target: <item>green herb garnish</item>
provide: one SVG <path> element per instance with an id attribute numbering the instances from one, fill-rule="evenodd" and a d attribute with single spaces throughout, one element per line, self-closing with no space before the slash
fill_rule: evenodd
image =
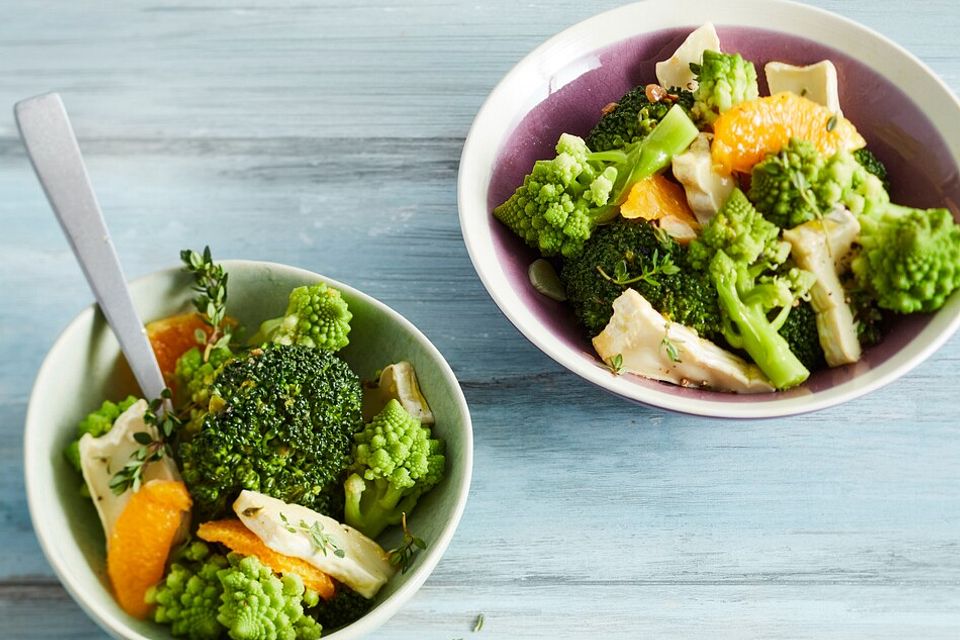
<path id="1" fill-rule="evenodd" d="M 155 427 L 158 434 L 156 439 L 147 431 L 135 432 L 133 437 L 139 447 L 131 453 L 129 461 L 111 477 L 109 485 L 114 494 L 120 495 L 129 489 L 137 493 L 142 484 L 144 466 L 149 463 L 161 460 L 165 456 L 173 456 L 167 441 L 182 423 L 171 411 L 161 411 L 164 403 L 168 403 L 172 396 L 171 390 L 165 388 L 161 393 L 161 397 L 151 401 L 142 419 L 146 425 Z"/>
<path id="2" fill-rule="evenodd" d="M 211 349 L 228 346 L 231 338 L 231 330 L 226 318 L 227 281 L 229 277 L 222 266 L 213 262 L 210 247 L 206 246 L 202 254 L 192 250 L 182 250 L 180 256 L 186 270 L 193 275 L 195 281 L 192 288 L 198 294 L 192 302 L 204 321 L 212 330 L 209 335 L 199 329 L 194 333 L 198 343 L 205 346 L 204 361 L 208 360 Z"/>
<path id="3" fill-rule="evenodd" d="M 615 375 L 619 375 L 622 371 L 623 363 L 623 355 L 618 353 L 609 359 L 608 366 Z"/>
<path id="4" fill-rule="evenodd" d="M 401 516 L 401 521 L 403 533 L 403 538 L 399 546 L 389 551 L 389 560 L 390 564 L 399 568 L 402 574 L 405 574 L 411 567 L 415 558 L 421 550 L 425 550 L 427 547 L 426 543 L 420 538 L 413 535 L 407 527 L 406 514 L 404 511 Z"/>
<path id="5" fill-rule="evenodd" d="M 280 512 L 280 517 L 285 529 L 290 533 L 306 535 L 311 544 L 314 551 L 323 553 L 324 556 L 328 555 L 328 551 L 332 551 L 333 555 L 339 558 L 345 558 L 345 552 L 329 534 L 325 532 L 324 526 L 318 521 L 314 521 L 312 525 L 308 525 L 305 521 L 301 519 L 297 526 L 292 525 L 285 514 Z"/>
<path id="6" fill-rule="evenodd" d="M 665 351 L 670 360 L 675 363 L 680 363 L 681 361 L 675 342 L 682 343 L 680 340 L 672 340 L 669 336 L 669 323 L 666 327 L 664 336 L 661 342 L 661 346 Z"/>
<path id="7" fill-rule="evenodd" d="M 621 260 L 616 264 L 613 277 L 609 275 L 598 264 L 597 269 L 603 278 L 617 285 L 624 286 L 637 282 L 643 281 L 652 286 L 660 286 L 660 282 L 655 277 L 659 275 L 675 275 L 681 270 L 673 261 L 668 253 L 661 258 L 659 250 L 655 249 L 649 261 L 649 265 L 643 265 L 640 275 L 630 277 L 629 270 L 626 260 Z"/>

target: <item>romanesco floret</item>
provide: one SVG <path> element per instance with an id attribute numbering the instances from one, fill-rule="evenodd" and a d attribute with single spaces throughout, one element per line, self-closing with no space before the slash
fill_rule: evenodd
<path id="1" fill-rule="evenodd" d="M 860 253 L 852 262 L 852 268 L 860 284 L 876 299 L 879 306 L 899 313 L 930 312 L 940 308 L 955 289 L 960 288 L 960 226 L 954 220 L 949 210 L 943 208 L 924 210 L 890 204 L 871 215 L 861 216 Z"/>
<path id="2" fill-rule="evenodd" d="M 251 342 L 255 344 L 269 342 L 285 345 L 299 345 L 331 351 L 337 351 L 349 345 L 348 337 L 352 315 L 346 302 L 339 291 L 322 283 L 298 287 L 291 291 L 284 316 L 264 321 Z"/>
<path id="3" fill-rule="evenodd" d="M 790 245 L 778 239 L 779 229 L 764 218 L 750 203 L 741 190 L 735 188 L 727 201 L 703 231 L 701 237 L 690 245 L 690 256 L 693 264 L 706 268 L 716 286 L 721 308 L 724 335 L 731 347 L 744 349 L 778 389 L 785 389 L 802 383 L 810 373 L 791 350 L 785 339 L 779 333 L 796 301 L 806 295 L 814 280 L 812 274 L 796 268 L 785 270 L 782 266 L 789 254 Z"/>
<path id="4" fill-rule="evenodd" d="M 694 92 L 693 116 L 699 121 L 706 124 L 712 124 L 721 113 L 742 102 L 755 99 L 759 96 L 756 71 L 754 65 L 737 53 L 729 54 L 705 50 L 699 67 L 690 66 L 697 74 L 698 87 Z"/>
<path id="5" fill-rule="evenodd" d="M 304 601 L 305 589 L 301 578 L 293 574 L 277 577 L 254 556 L 244 557 L 231 553 L 228 557 L 230 567 L 219 572 L 218 577 L 223 589 L 217 620 L 228 630 L 228 634 L 235 640 L 315 640 L 320 638 L 322 629 L 317 621 L 304 614 Z M 316 604 L 316 599 L 308 594 L 308 601 Z"/>
<path id="6" fill-rule="evenodd" d="M 235 640 L 316 640 L 321 637 L 322 626 L 303 610 L 318 605 L 318 594 L 305 588 L 299 576 L 292 575 L 276 576 L 254 556 L 245 557 L 232 553 L 228 556 L 212 552 L 205 543 L 197 541 L 186 546 L 178 552 L 164 580 L 147 593 L 147 601 L 156 606 L 152 617 L 157 623 L 169 625 L 174 636 L 198 640 L 215 640 L 226 635 Z"/>
<path id="7" fill-rule="evenodd" d="M 850 152 L 840 150 L 828 159 L 821 174 L 821 183 L 817 189 L 817 195 L 824 213 L 828 213 L 834 206 L 840 205 L 857 215 L 869 213 L 876 208 L 881 208 L 889 203 L 889 196 L 880 178 L 870 172 L 860 164 Z"/>
<path id="8" fill-rule="evenodd" d="M 195 542 L 186 546 L 174 559 L 164 580 L 147 592 L 147 602 L 156 605 L 152 616 L 155 622 L 170 626 L 173 636 L 186 637 L 192 640 L 215 640 L 221 637 L 223 628 L 217 619 L 223 588 L 218 578 L 218 572 L 229 566 L 226 558 L 219 554 L 211 554 L 208 546 L 201 542 Z"/>
<path id="9" fill-rule="evenodd" d="M 76 431 L 76 438 L 70 442 L 64 451 L 64 455 L 70 464 L 79 472 L 81 468 L 79 448 L 79 441 L 86 433 L 90 433 L 93 437 L 99 437 L 109 432 L 118 417 L 138 400 L 135 396 L 129 396 L 117 403 L 105 400 L 98 409 L 90 413 L 78 423 Z M 82 487 L 86 488 L 85 482 Z"/>
<path id="10" fill-rule="evenodd" d="M 648 136 L 622 149 L 593 152 L 580 137 L 562 134 L 556 147 L 557 154 L 553 159 L 536 161 L 531 172 L 508 200 L 494 209 L 494 216 L 544 256 L 561 255 L 572 258 L 581 252 L 595 225 L 613 218 L 617 213 L 620 202 L 633 184 L 665 168 L 675 154 L 682 152 L 696 138 L 697 128 L 679 105 L 674 105 Z"/>
<path id="11" fill-rule="evenodd" d="M 353 472 L 345 483 L 345 522 L 371 538 L 376 538 L 386 526 L 400 523 L 403 515 L 411 512 L 420 496 L 435 486 L 443 476 L 445 463 L 442 440 L 431 438 L 431 431 L 407 412 L 397 400 L 392 399 L 375 418 L 354 436 L 355 443 Z"/>
<path id="12" fill-rule="evenodd" d="M 632 89 L 618 100 L 611 110 L 607 110 L 585 139 L 588 147 L 595 152 L 621 148 L 641 140 L 650 134 L 667 113 L 673 103 L 667 100 L 651 102 L 647 96 L 645 86 L 639 86 Z M 676 96 L 676 102 L 687 111 L 693 106 L 693 94 L 689 91 L 672 87 L 670 94 Z"/>
<path id="13" fill-rule="evenodd" d="M 749 198 L 761 213 L 780 228 L 791 228 L 826 215 L 836 206 L 843 206 L 857 215 L 888 202 L 889 198 L 881 180 L 866 169 L 848 152 L 841 151 L 828 158 L 823 157 L 813 144 L 803 140 L 793 139 L 780 152 L 769 155 L 752 169 Z"/>

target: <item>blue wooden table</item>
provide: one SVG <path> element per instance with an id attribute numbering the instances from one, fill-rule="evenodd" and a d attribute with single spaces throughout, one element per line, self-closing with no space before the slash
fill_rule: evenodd
<path id="1" fill-rule="evenodd" d="M 176 264 L 179 248 L 210 243 L 220 258 L 252 258 L 295 264 L 343 280 L 385 301 L 420 326 L 448 358 L 463 384 L 475 420 L 476 464 L 470 502 L 455 540 L 437 570 L 409 606 L 375 635 L 384 639 L 522 638 L 960 638 L 960 436 L 960 339 L 954 339 L 905 379 L 847 405 L 797 418 L 740 423 L 684 417 L 632 405 L 580 383 L 526 342 L 493 305 L 476 277 L 459 237 L 455 177 L 463 138 L 483 98 L 510 66 L 547 36 L 617 1 L 497 1 L 231 2 L 8 2 L 0 26 L 0 106 L 55 88 L 65 99 L 129 277 Z M 23 155 L 11 116 L 0 118 L 0 354 L 0 636 L 7 638 L 101 638 L 102 634 L 61 589 L 38 548 L 29 522 L 22 480 L 21 430 L 33 375 L 58 332 L 92 298 Z M 960 9 L 955 1 L 821 0 L 815 3 L 860 21 L 905 45 L 960 92 Z M 471 632 L 477 614 L 486 614 L 482 632 Z"/>

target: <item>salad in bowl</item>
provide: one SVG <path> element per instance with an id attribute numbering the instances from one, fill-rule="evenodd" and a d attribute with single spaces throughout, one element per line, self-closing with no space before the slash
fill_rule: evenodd
<path id="1" fill-rule="evenodd" d="M 846 56 L 834 63 L 829 56 L 797 64 L 769 53 L 757 65 L 708 23 L 685 33 L 678 46 L 631 70 L 635 82 L 590 112 L 577 99 L 593 105 L 613 81 L 609 67 L 628 68 L 627 62 L 606 63 L 610 52 L 586 57 L 587 70 L 536 108 L 517 126 L 510 146 L 501 151 L 490 182 L 488 214 L 521 243 L 504 241 L 528 267 L 529 285 L 560 318 L 543 324 L 575 323 L 598 363 L 617 376 L 640 377 L 706 393 L 795 395 L 816 378 L 813 390 L 823 388 L 831 370 L 857 370 L 866 352 L 884 343 L 890 328 L 915 313 L 924 318 L 946 306 L 960 283 L 960 230 L 947 199 L 915 206 L 916 188 L 900 201 L 906 178 L 885 166 L 889 148 L 875 148 L 859 130 L 856 116 L 864 110 L 841 99 L 859 93 L 841 87 Z M 749 41 L 731 28 L 734 44 Z M 536 145 L 533 151 L 516 147 L 525 140 Z M 560 128 L 552 143 L 543 135 Z M 565 108 L 570 115 L 567 129 L 561 119 Z"/>
<path id="2" fill-rule="evenodd" d="M 134 296 L 148 288 L 152 303 L 164 313 L 145 327 L 168 387 L 160 398 L 140 398 L 121 367 L 103 365 L 103 325 L 77 334 L 95 337 L 86 348 L 73 343 L 74 326 L 65 333 L 40 372 L 27 423 L 27 476 L 31 510 L 43 548 L 71 593 L 107 629 L 122 637 L 211 639 L 357 637 L 383 622 L 426 578 L 447 545 L 462 511 L 470 476 L 469 416 L 453 374 L 425 338 L 395 313 L 348 287 L 281 265 L 239 262 L 216 263 L 208 250 L 182 252 L 183 270 L 133 285 Z M 73 384 L 100 390 L 82 395 L 89 412 L 72 414 L 36 397 L 55 385 L 66 391 Z M 72 379 L 70 363 L 86 362 L 87 379 Z M 48 449 L 53 470 L 46 471 L 32 459 Z M 61 424 L 70 414 L 74 418 L 66 442 Z M 40 421 L 59 430 L 55 438 L 41 432 Z"/>

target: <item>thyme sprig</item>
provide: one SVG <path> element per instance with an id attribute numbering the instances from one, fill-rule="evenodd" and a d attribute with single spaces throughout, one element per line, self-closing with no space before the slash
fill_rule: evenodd
<path id="1" fill-rule="evenodd" d="M 196 336 L 198 343 L 204 346 L 204 361 L 208 360 L 211 349 L 229 346 L 232 332 L 230 324 L 226 320 L 226 308 L 228 275 L 222 266 L 213 262 L 210 247 L 206 245 L 202 254 L 188 249 L 182 250 L 180 256 L 186 270 L 194 276 L 194 283 L 192 290 L 198 294 L 194 299 L 194 305 L 203 320 L 211 329 L 209 333 L 198 329 Z"/>
<path id="2" fill-rule="evenodd" d="M 597 264 L 597 270 L 603 278 L 617 285 L 624 286 L 643 281 L 652 286 L 661 286 L 656 276 L 663 275 L 675 275 L 681 270 L 673 261 L 670 255 L 666 254 L 661 257 L 659 249 L 655 249 L 649 260 L 641 263 L 641 271 L 638 275 L 631 277 L 629 273 L 629 268 L 625 259 L 619 261 L 615 266 L 613 277 L 607 274 L 601 266 Z"/>
<path id="3" fill-rule="evenodd" d="M 133 438 L 140 446 L 131 453 L 129 461 L 111 477 L 109 485 L 114 494 L 120 495 L 128 490 L 139 491 L 143 481 L 144 467 L 149 463 L 158 461 L 173 454 L 168 442 L 182 423 L 172 411 L 162 411 L 164 403 L 169 403 L 173 393 L 166 387 L 161 393 L 161 397 L 152 400 L 144 414 L 143 420 L 146 425 L 155 427 L 157 435 L 156 439 L 149 431 L 134 432 Z"/>
<path id="4" fill-rule="evenodd" d="M 291 533 L 305 535 L 310 542 L 315 552 L 320 552 L 326 557 L 330 551 L 335 556 L 339 558 L 345 558 L 345 552 L 325 529 L 323 525 L 320 521 L 315 521 L 309 525 L 302 518 L 296 526 L 290 523 L 286 515 L 281 512 L 280 517 L 286 530 Z"/>
<path id="5" fill-rule="evenodd" d="M 404 535 L 400 545 L 388 552 L 390 564 L 400 569 L 401 574 L 405 574 L 411 567 L 416 557 L 421 550 L 425 550 L 427 547 L 426 543 L 420 538 L 413 535 L 408 529 L 406 519 L 406 513 L 404 512 L 401 517 L 402 530 Z"/>
<path id="6" fill-rule="evenodd" d="M 660 344 L 666 353 L 669 359 L 674 363 L 681 363 L 681 359 L 679 353 L 676 343 L 682 344 L 683 341 L 675 338 L 671 339 L 669 335 L 669 323 L 665 329 L 664 336 Z"/>

